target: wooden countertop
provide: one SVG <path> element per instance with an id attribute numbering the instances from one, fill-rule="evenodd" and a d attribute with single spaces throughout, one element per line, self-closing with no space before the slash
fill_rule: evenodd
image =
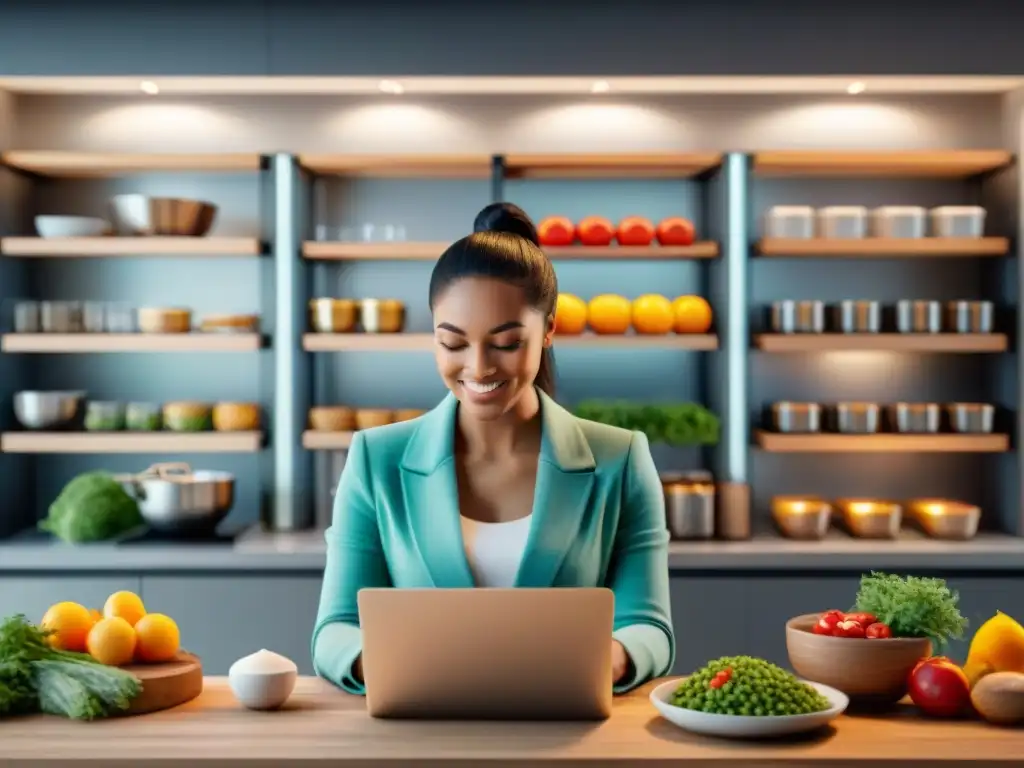
<path id="1" fill-rule="evenodd" d="M 690 735 L 659 718 L 646 697 L 652 685 L 617 700 L 612 719 L 603 723 L 519 723 L 392 721 L 370 719 L 361 698 L 349 696 L 314 678 L 301 678 L 289 703 L 280 712 L 249 712 L 236 703 L 224 678 L 207 678 L 205 691 L 197 700 L 173 710 L 142 716 L 84 723 L 43 716 L 0 721 L 0 764 L 6 768 L 75 765 L 190 766 L 206 761 L 221 766 L 260 766 L 327 763 L 353 768 L 484 766 L 488 768 L 596 766 L 667 766 L 693 768 L 736 766 L 825 766 L 857 761 L 876 767 L 968 764 L 973 767 L 1024 764 L 1024 729 L 1002 729 L 975 722 L 937 722 L 919 718 L 908 705 L 890 717 L 844 716 L 822 734 L 779 742 L 735 742 Z"/>

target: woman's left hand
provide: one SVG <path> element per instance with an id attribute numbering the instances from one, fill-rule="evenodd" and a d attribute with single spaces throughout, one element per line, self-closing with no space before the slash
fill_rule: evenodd
<path id="1" fill-rule="evenodd" d="M 630 665 L 630 660 L 623 645 L 616 640 L 612 640 L 611 654 L 612 662 L 612 673 L 613 683 L 617 683 L 625 676 L 629 669 Z"/>

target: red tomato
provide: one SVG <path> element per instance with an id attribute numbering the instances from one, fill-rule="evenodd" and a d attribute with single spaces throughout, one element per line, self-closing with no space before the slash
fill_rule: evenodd
<path id="1" fill-rule="evenodd" d="M 570 246 L 574 241 L 576 232 L 573 222 L 565 216 L 552 216 L 544 219 L 538 224 L 538 237 L 541 245 L 550 246 Z"/>
<path id="2" fill-rule="evenodd" d="M 834 635 L 836 626 L 843 618 L 842 613 L 838 611 L 830 611 L 821 615 L 815 624 L 813 630 L 814 634 L 830 636 Z"/>
<path id="3" fill-rule="evenodd" d="M 860 623 L 850 620 L 843 620 L 836 624 L 834 633 L 836 637 L 851 638 L 865 638 L 865 629 Z"/>
<path id="4" fill-rule="evenodd" d="M 864 612 L 849 612 L 844 615 L 844 619 L 858 622 L 865 627 L 878 622 L 878 620 L 876 616 L 870 613 Z"/>
<path id="5" fill-rule="evenodd" d="M 924 714 L 937 717 L 954 717 L 965 712 L 970 704 L 970 685 L 967 677 L 961 668 L 946 657 L 933 657 L 920 660 L 909 675 L 908 686 L 909 693 L 914 703 Z"/>
<path id="6" fill-rule="evenodd" d="M 867 626 L 865 630 L 865 636 L 869 639 L 885 639 L 892 638 L 892 633 L 890 627 L 883 623 L 876 622 Z"/>
<path id="7" fill-rule="evenodd" d="M 634 216 L 623 219 L 618 226 L 616 236 L 619 244 L 625 246 L 645 246 L 650 245 L 654 238 L 655 232 L 653 225 L 649 220 L 641 217 Z"/>
<path id="8" fill-rule="evenodd" d="M 602 217 L 590 216 L 580 221 L 576 229 L 577 239 L 585 246 L 608 246 L 615 237 L 615 229 L 612 222 Z"/>
<path id="9" fill-rule="evenodd" d="M 658 242 L 663 246 L 683 246 L 692 245 L 695 240 L 695 228 L 693 223 L 685 218 L 677 217 L 671 217 L 663 220 L 657 225 L 656 235 Z"/>

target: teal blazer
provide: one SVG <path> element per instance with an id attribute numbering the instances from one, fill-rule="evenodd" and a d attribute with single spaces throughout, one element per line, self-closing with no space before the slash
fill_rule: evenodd
<path id="1" fill-rule="evenodd" d="M 540 392 L 542 436 L 531 527 L 516 581 L 516 587 L 609 587 L 615 595 L 614 636 L 629 654 L 632 670 L 614 689 L 620 693 L 668 672 L 676 653 L 669 606 L 668 543 L 662 486 L 644 434 L 579 419 Z M 435 409 L 414 420 L 356 432 L 336 492 L 332 525 L 326 532 L 327 556 L 319 609 L 312 639 L 312 658 L 316 673 L 352 694 L 366 692 L 351 670 L 362 649 L 356 593 L 364 587 L 428 588 L 467 588 L 475 586 L 462 541 L 454 452 L 457 399 L 450 394 Z"/>

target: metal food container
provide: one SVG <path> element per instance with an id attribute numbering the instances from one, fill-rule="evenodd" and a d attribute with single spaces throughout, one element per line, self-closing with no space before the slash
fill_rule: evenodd
<path id="1" fill-rule="evenodd" d="M 992 333 L 994 325 L 994 304 L 989 301 L 972 301 L 960 300 L 948 302 L 947 307 L 947 330 L 956 333 Z"/>
<path id="2" fill-rule="evenodd" d="M 941 425 L 941 409 L 938 403 L 915 403 L 901 402 L 887 406 L 887 411 L 890 428 L 893 432 L 918 434 L 937 433 Z"/>
<path id="3" fill-rule="evenodd" d="M 863 499 L 843 499 L 837 501 L 835 505 L 840 512 L 843 525 L 850 534 L 856 538 L 875 539 L 894 539 L 898 537 L 902 522 L 902 507 L 894 502 Z"/>
<path id="4" fill-rule="evenodd" d="M 354 300 L 348 299 L 318 298 L 309 301 L 310 324 L 314 331 L 320 333 L 349 333 L 355 331 L 358 320 L 358 305 Z"/>
<path id="5" fill-rule="evenodd" d="M 24 428 L 32 430 L 41 430 L 68 425 L 78 417 L 86 394 L 80 391 L 22 391 L 15 393 L 13 401 L 15 416 L 17 420 Z"/>
<path id="6" fill-rule="evenodd" d="M 771 327 L 774 332 L 786 334 L 797 333 L 824 333 L 824 302 L 816 300 L 784 300 L 773 303 L 771 309 Z"/>
<path id="7" fill-rule="evenodd" d="M 810 206 L 774 206 L 767 211 L 764 218 L 764 237 L 769 238 L 792 239 L 810 239 L 814 237 L 814 209 Z"/>
<path id="8" fill-rule="evenodd" d="M 917 206 L 882 206 L 873 210 L 871 214 L 871 236 L 882 238 L 913 239 L 926 237 L 926 220 L 927 216 L 925 208 Z"/>
<path id="9" fill-rule="evenodd" d="M 779 433 L 816 433 L 821 431 L 821 405 L 814 403 L 801 403 L 785 401 L 780 401 L 771 405 L 771 419 L 773 428 Z"/>
<path id="10" fill-rule="evenodd" d="M 667 523 L 671 537 L 676 540 L 711 539 L 715 534 L 715 489 L 711 473 L 704 471 L 666 475 L 662 477 Z"/>
<path id="11" fill-rule="evenodd" d="M 986 209 L 979 206 L 940 206 L 930 210 L 931 234 L 936 237 L 967 238 L 981 238 L 984 234 L 986 215 Z"/>
<path id="12" fill-rule="evenodd" d="M 995 406 L 990 404 L 978 403 L 951 403 L 946 406 L 949 422 L 950 431 L 957 433 L 972 434 L 992 433 L 994 428 Z"/>
<path id="13" fill-rule="evenodd" d="M 772 499 L 771 507 L 773 519 L 783 535 L 788 538 L 802 540 L 821 540 L 827 533 L 831 525 L 832 508 L 829 502 L 823 499 L 785 496 L 777 496 Z"/>
<path id="14" fill-rule="evenodd" d="M 978 533 L 981 511 L 978 506 L 945 499 L 918 499 L 908 502 L 908 510 L 912 518 L 924 531 L 929 537 L 950 540 L 967 540 L 972 538 Z"/>
<path id="15" fill-rule="evenodd" d="M 879 420 L 880 406 L 876 403 L 840 402 L 834 408 L 835 431 L 842 433 L 855 434 L 871 434 L 879 431 Z"/>
<path id="16" fill-rule="evenodd" d="M 232 509 L 235 496 L 235 477 L 229 473 L 216 471 L 193 471 L 188 463 L 160 463 L 137 475 L 123 475 L 116 478 L 137 501 L 143 518 L 152 527 L 162 532 L 181 534 L 211 534 Z"/>
<path id="17" fill-rule="evenodd" d="M 40 304 L 36 301 L 17 301 L 14 307 L 14 331 L 17 333 L 39 333 L 41 329 L 40 318 Z"/>
<path id="18" fill-rule="evenodd" d="M 73 301 L 43 301 L 40 305 L 41 328 L 44 333 L 79 333 L 83 331 L 81 303 Z"/>
<path id="19" fill-rule="evenodd" d="M 940 333 L 942 329 L 942 308 L 940 302 L 931 300 L 899 300 L 896 305 L 896 330 L 901 333 Z"/>
<path id="20" fill-rule="evenodd" d="M 867 227 L 868 209 L 863 206 L 831 206 L 817 209 L 817 232 L 819 237 L 829 239 L 857 239 L 864 238 L 867 233 Z"/>
<path id="21" fill-rule="evenodd" d="M 360 303 L 360 322 L 364 331 L 368 333 L 398 333 L 403 330 L 405 322 L 405 307 L 402 302 L 392 299 L 362 299 Z"/>
<path id="22" fill-rule="evenodd" d="M 836 329 L 842 333 L 879 333 L 882 325 L 882 314 L 880 302 L 869 300 L 844 300 L 835 305 L 834 310 L 835 323 Z"/>

